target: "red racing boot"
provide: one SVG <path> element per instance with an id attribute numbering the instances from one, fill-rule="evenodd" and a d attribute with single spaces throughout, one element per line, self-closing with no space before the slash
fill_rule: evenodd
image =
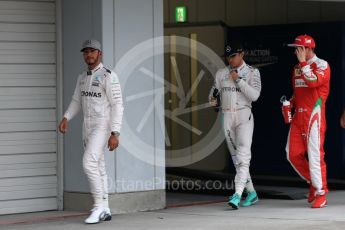
<path id="1" fill-rule="evenodd" d="M 312 208 L 322 208 L 327 206 L 327 204 L 326 193 L 322 194 L 324 195 L 316 194 L 315 199 L 315 201 L 313 205 L 312 204 Z"/>
<path id="2" fill-rule="evenodd" d="M 316 190 L 311 184 L 310 187 L 308 198 L 308 201 L 307 199 L 308 203 L 312 203 L 315 199 L 315 194 Z"/>

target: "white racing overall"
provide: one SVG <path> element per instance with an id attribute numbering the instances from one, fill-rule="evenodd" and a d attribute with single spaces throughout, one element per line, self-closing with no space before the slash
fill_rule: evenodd
<path id="1" fill-rule="evenodd" d="M 261 91 L 261 83 L 260 74 L 258 70 L 244 63 L 237 69 L 239 77 L 236 81 L 232 80 L 229 75 L 230 71 L 229 67 L 219 70 L 216 74 L 215 83 L 208 98 L 211 100 L 213 90 L 216 88 L 220 91 L 221 102 L 221 106 L 224 118 L 223 121 L 224 122 L 223 127 L 228 147 L 236 170 L 235 183 L 235 193 L 242 195 L 244 188 L 249 192 L 255 191 L 254 190 L 249 171 L 251 156 L 251 148 L 254 123 L 254 119 L 251 110 L 251 103 L 257 100 Z"/>
<path id="2" fill-rule="evenodd" d="M 72 100 L 64 116 L 67 120 L 71 120 L 82 108 L 84 120 L 83 123 L 83 140 L 84 144 L 83 167 L 89 181 L 91 193 L 94 200 L 94 207 L 108 207 L 108 191 L 107 176 L 105 168 L 104 151 L 111 132 L 120 132 L 123 112 L 122 95 L 119 80 L 115 73 L 103 67 L 102 62 L 93 70 L 84 72 L 79 75 Z"/>

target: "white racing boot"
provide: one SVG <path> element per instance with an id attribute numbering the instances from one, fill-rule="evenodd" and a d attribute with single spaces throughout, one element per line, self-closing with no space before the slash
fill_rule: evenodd
<path id="1" fill-rule="evenodd" d="M 90 215 L 85 221 L 86 224 L 94 224 L 99 223 L 103 216 L 105 215 L 106 211 L 103 207 L 96 207 L 91 210 L 91 214 Z"/>
<path id="2" fill-rule="evenodd" d="M 110 221 L 112 219 L 112 215 L 110 209 L 108 208 L 104 208 L 105 212 L 104 213 L 101 217 L 101 220 L 106 221 Z"/>

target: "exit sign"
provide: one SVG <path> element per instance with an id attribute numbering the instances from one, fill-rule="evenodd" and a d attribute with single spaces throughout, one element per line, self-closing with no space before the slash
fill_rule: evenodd
<path id="1" fill-rule="evenodd" d="M 186 6 L 180 6 L 175 8 L 175 21 L 178 22 L 186 22 L 187 20 L 187 10 Z"/>

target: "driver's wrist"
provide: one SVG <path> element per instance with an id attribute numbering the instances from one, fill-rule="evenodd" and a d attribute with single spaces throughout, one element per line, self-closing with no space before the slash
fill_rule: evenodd
<path id="1" fill-rule="evenodd" d="M 116 131 L 112 131 L 111 134 L 111 136 L 117 137 L 120 136 L 120 132 Z"/>
<path id="2" fill-rule="evenodd" d="M 309 64 L 305 61 L 300 61 L 300 66 L 303 67 Z"/>

